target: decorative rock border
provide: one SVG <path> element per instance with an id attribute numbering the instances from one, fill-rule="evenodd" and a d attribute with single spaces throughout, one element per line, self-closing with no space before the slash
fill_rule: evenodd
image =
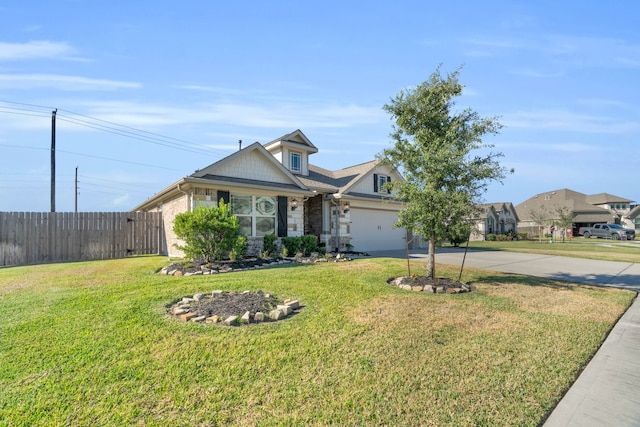
<path id="1" fill-rule="evenodd" d="M 391 285 L 406 290 L 418 292 L 425 292 L 443 294 L 455 294 L 471 292 L 473 290 L 473 286 L 463 282 L 459 282 L 446 278 L 436 278 L 436 285 L 433 285 L 430 280 L 425 277 L 420 277 L 416 278 L 409 276 L 400 276 L 402 277 L 391 278 L 386 282 Z"/>
<path id="2" fill-rule="evenodd" d="M 249 291 L 245 291 L 241 293 L 224 291 L 219 290 L 215 290 L 210 294 L 197 293 L 191 297 L 185 297 L 173 303 L 166 305 L 166 309 L 167 313 L 184 322 L 191 322 L 229 326 L 234 326 L 247 325 L 253 323 L 260 323 L 283 320 L 295 313 L 299 312 L 302 307 L 298 300 L 287 299 L 281 303 L 273 296 L 262 291 L 253 292 Z M 228 296 L 236 296 L 240 297 L 250 295 L 257 296 L 263 299 L 264 307 L 271 306 L 270 309 L 262 311 L 258 310 L 254 312 L 246 311 L 242 314 L 236 314 L 224 316 L 213 314 L 210 316 L 200 314 L 202 307 Z"/>
<path id="3" fill-rule="evenodd" d="M 159 273 L 163 275 L 182 276 L 207 275 L 261 269 L 294 263 L 299 263 L 303 264 L 329 262 L 341 262 L 350 261 L 353 259 L 342 254 L 338 254 L 330 257 L 313 257 L 285 258 L 281 258 L 269 260 L 256 259 L 243 262 L 220 264 L 208 266 L 204 264 L 198 266 L 186 267 L 183 264 L 176 262 L 162 268 Z"/>

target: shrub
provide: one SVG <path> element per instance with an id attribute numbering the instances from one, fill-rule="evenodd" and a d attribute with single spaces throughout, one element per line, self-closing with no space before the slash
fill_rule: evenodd
<path id="1" fill-rule="evenodd" d="M 526 232 L 518 232 L 517 235 L 518 240 L 528 240 L 528 233 Z"/>
<path id="2" fill-rule="evenodd" d="M 487 242 L 488 241 L 496 241 L 496 234 L 487 234 L 485 238 Z"/>
<path id="3" fill-rule="evenodd" d="M 277 249 L 276 244 L 277 236 L 274 234 L 268 234 L 263 237 L 263 247 L 262 252 L 266 255 L 265 257 L 273 256 L 277 253 Z"/>
<path id="4" fill-rule="evenodd" d="M 229 257 L 231 261 L 235 261 L 242 258 L 246 254 L 247 250 L 247 238 L 244 236 L 238 236 L 232 248 L 229 252 Z"/>
<path id="5" fill-rule="evenodd" d="M 237 218 L 231 214 L 229 205 L 220 200 L 218 206 L 211 207 L 197 206 L 190 212 L 185 212 L 177 215 L 174 221 L 173 230 L 177 237 L 186 243 L 181 246 L 176 244 L 177 248 L 183 251 L 188 259 L 210 262 L 219 260 L 233 248 L 239 234 L 239 226 Z"/>
<path id="6" fill-rule="evenodd" d="M 318 248 L 318 243 L 316 235 L 305 235 L 301 237 L 301 245 L 300 250 L 304 255 L 308 255 L 313 252 L 316 252 Z"/>
<path id="7" fill-rule="evenodd" d="M 284 248 L 286 249 L 288 254 L 295 254 L 300 251 L 301 245 L 301 241 L 300 237 L 283 237 L 281 240 Z"/>

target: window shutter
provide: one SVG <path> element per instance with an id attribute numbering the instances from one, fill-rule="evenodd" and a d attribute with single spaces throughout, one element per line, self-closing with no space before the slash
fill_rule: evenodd
<path id="1" fill-rule="evenodd" d="M 230 193 L 227 191 L 219 191 L 221 190 L 217 191 L 217 198 L 216 202 L 219 202 L 221 198 L 223 200 L 225 204 L 229 204 L 230 197 Z"/>
<path id="2" fill-rule="evenodd" d="M 387 183 L 391 183 L 391 177 L 389 176 L 387 176 Z M 389 195 L 391 192 L 391 191 L 388 187 L 387 192 Z"/>
<path id="3" fill-rule="evenodd" d="M 287 237 L 287 220 L 288 198 L 285 196 L 278 196 L 277 207 L 277 222 L 278 220 L 277 235 L 279 237 Z"/>
<path id="4" fill-rule="evenodd" d="M 373 184 L 374 192 L 377 193 L 378 191 L 378 174 L 373 174 Z"/>

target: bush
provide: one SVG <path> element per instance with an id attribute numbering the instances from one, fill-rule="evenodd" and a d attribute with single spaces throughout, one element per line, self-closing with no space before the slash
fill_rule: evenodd
<path id="1" fill-rule="evenodd" d="M 277 252 L 277 248 L 275 243 L 278 237 L 274 234 L 269 234 L 264 236 L 263 241 L 263 247 L 262 251 L 266 256 L 267 257 L 275 255 Z"/>
<path id="2" fill-rule="evenodd" d="M 304 255 L 308 255 L 313 252 L 317 252 L 318 248 L 318 243 L 316 235 L 305 235 L 300 238 L 301 240 L 301 245 L 300 249 Z"/>
<path id="3" fill-rule="evenodd" d="M 302 244 L 300 237 L 283 237 L 281 240 L 284 248 L 285 248 L 288 254 L 295 254 L 299 252 L 301 247 L 301 242 Z"/>
<path id="4" fill-rule="evenodd" d="M 242 258 L 246 254 L 247 250 L 247 238 L 244 236 L 238 236 L 232 248 L 229 252 L 229 257 L 231 261 L 235 261 Z"/>
<path id="5" fill-rule="evenodd" d="M 528 233 L 526 232 L 518 232 L 517 235 L 518 240 L 528 240 Z"/>
<path id="6" fill-rule="evenodd" d="M 494 241 L 498 240 L 496 238 L 496 234 L 487 234 L 485 238 L 487 242 L 488 241 Z"/>
<path id="7" fill-rule="evenodd" d="M 239 235 L 239 226 L 237 218 L 231 214 L 229 205 L 220 200 L 218 206 L 211 207 L 197 206 L 190 212 L 185 212 L 177 215 L 174 221 L 173 230 L 177 237 L 185 241 L 184 245 L 174 245 L 185 253 L 185 257 L 192 260 L 201 260 L 207 262 L 219 260 L 233 249 Z"/>

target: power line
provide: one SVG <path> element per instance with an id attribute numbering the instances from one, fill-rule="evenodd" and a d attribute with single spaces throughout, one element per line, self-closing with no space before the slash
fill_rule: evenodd
<path id="1" fill-rule="evenodd" d="M 102 119 L 60 108 L 58 112 L 64 112 L 89 119 L 90 121 L 71 116 L 57 114 L 58 119 L 89 128 L 151 143 L 181 150 L 199 153 L 202 152 L 194 150 L 205 150 L 223 155 L 229 154 L 222 150 L 215 149 L 209 146 L 144 130 Z M 0 110 L 0 112 L 13 114 L 32 115 L 38 117 L 44 117 L 48 116 L 48 112 L 38 110 L 5 106 L 0 106 L 3 110 L 16 110 L 14 111 L 4 111 Z M 0 100 L 2 103 L 18 105 L 46 110 L 52 109 L 46 106 L 4 100 Z M 98 122 L 93 124 L 91 121 Z M 27 114 L 29 113 L 38 113 L 36 114 Z"/>

